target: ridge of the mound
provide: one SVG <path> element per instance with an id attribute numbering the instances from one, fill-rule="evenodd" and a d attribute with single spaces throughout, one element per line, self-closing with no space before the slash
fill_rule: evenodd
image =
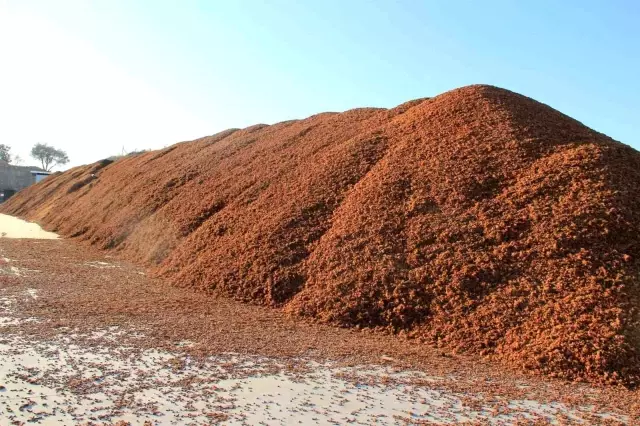
<path id="1" fill-rule="evenodd" d="M 289 312 L 340 325 L 391 329 L 442 347 L 494 357 L 509 365 L 571 379 L 636 385 L 640 376 L 638 312 L 640 265 L 640 153 L 533 99 L 494 86 L 476 85 L 453 90 L 435 97 L 410 101 L 391 109 L 361 108 L 339 113 L 322 113 L 303 119 L 227 131 L 162 150 L 68 170 L 25 190 L 0 208 L 4 212 L 36 219 L 52 231 L 86 241 L 150 266 L 179 286 L 209 291 L 251 302 L 283 307 Z"/>

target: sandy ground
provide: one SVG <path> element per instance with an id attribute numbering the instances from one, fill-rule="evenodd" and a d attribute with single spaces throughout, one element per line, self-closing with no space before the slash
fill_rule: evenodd
<path id="1" fill-rule="evenodd" d="M 114 424 L 119 421 L 134 424 L 264 424 L 271 425 L 308 424 L 541 424 L 639 424 L 637 392 L 619 388 L 602 388 L 524 376 L 485 362 L 432 350 L 400 337 L 333 328 L 287 318 L 278 311 L 221 300 L 175 288 L 147 276 L 144 270 L 65 240 L 5 239 L 0 240 L 0 424 Z M 1 230 L 17 238 L 34 235 L 33 231 L 19 232 L 23 224 L 3 218 Z"/>
<path id="2" fill-rule="evenodd" d="M 43 239 L 57 239 L 58 235 L 54 233 L 45 231 L 36 223 L 27 222 L 18 218 L 3 214 L 0 214 L 0 236 L 3 238 L 20 238 Z"/>

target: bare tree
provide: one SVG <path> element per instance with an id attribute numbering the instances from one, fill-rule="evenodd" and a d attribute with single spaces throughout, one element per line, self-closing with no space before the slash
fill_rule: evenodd
<path id="1" fill-rule="evenodd" d="M 43 143 L 38 143 L 31 149 L 31 156 L 35 159 L 41 162 L 42 168 L 47 171 L 51 171 L 54 166 L 67 164 L 69 162 L 69 158 L 65 152 Z"/>

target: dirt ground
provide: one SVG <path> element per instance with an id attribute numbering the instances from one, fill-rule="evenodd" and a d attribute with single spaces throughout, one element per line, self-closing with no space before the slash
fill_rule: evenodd
<path id="1" fill-rule="evenodd" d="M 120 421 L 142 424 L 426 424 L 438 423 L 501 424 L 640 424 L 640 394 L 620 387 L 603 387 L 531 377 L 468 357 L 442 352 L 405 337 L 338 328 L 292 319 L 277 310 L 242 304 L 178 288 L 148 277 L 141 268 L 65 240 L 14 239 L 0 238 L 0 424 L 113 424 Z"/>

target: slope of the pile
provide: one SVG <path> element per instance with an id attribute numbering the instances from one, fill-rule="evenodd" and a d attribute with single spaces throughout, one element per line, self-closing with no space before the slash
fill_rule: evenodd
<path id="1" fill-rule="evenodd" d="M 21 192 L 0 208 L 4 212 L 38 220 L 48 229 L 120 252 L 125 257 L 152 265 L 177 285 L 212 291 L 246 301 L 282 306 L 291 312 L 346 326 L 382 327 L 404 332 L 444 347 L 492 356 L 512 365 L 565 378 L 634 385 L 640 373 L 638 320 L 640 263 L 640 154 L 529 98 L 490 86 L 467 86 L 428 100 L 413 101 L 391 110 L 361 109 L 339 114 L 322 114 L 303 120 L 228 132 L 133 157 L 72 169 Z"/>

